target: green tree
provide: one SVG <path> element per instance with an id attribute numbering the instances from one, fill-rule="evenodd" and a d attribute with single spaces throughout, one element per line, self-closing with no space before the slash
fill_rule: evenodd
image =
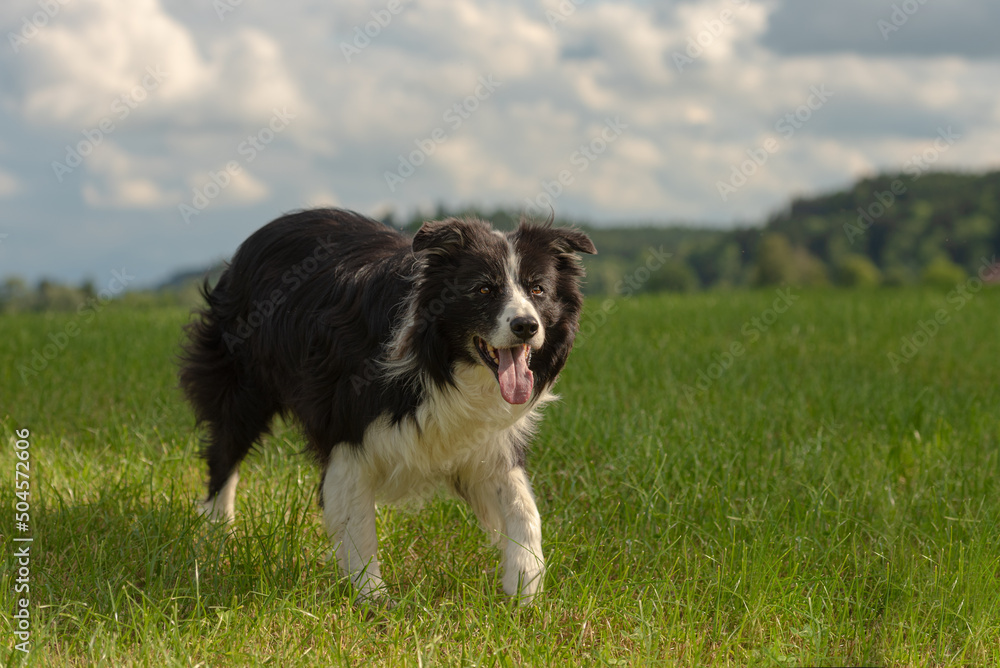
<path id="1" fill-rule="evenodd" d="M 670 260 L 652 274 L 643 291 L 652 291 L 689 292 L 697 289 L 699 284 L 697 275 L 686 262 L 678 260 Z"/>
<path id="2" fill-rule="evenodd" d="M 753 283 L 758 286 L 782 285 L 818 286 L 827 284 L 826 268 L 824 264 L 804 247 L 793 247 L 784 235 L 771 233 L 764 236 L 759 245 L 753 279 Z"/>
<path id="3" fill-rule="evenodd" d="M 783 234 L 772 233 L 764 236 L 758 246 L 756 263 L 753 278 L 753 283 L 758 286 L 778 285 L 793 282 L 794 272 L 793 248 L 787 238 Z"/>
<path id="4" fill-rule="evenodd" d="M 843 256 L 838 262 L 834 271 L 834 279 L 836 284 L 845 287 L 870 287 L 878 285 L 881 281 L 881 273 L 876 265 L 866 256 L 854 253 Z"/>
<path id="5" fill-rule="evenodd" d="M 926 285 L 943 289 L 951 289 L 966 279 L 967 275 L 964 269 L 955 263 L 946 256 L 940 255 L 929 263 L 924 269 L 921 276 L 921 282 Z"/>
<path id="6" fill-rule="evenodd" d="M 3 283 L 0 287 L 0 312 L 12 312 L 26 309 L 28 300 L 30 295 L 25 281 L 21 278 L 17 276 L 10 276 L 5 278 Z"/>

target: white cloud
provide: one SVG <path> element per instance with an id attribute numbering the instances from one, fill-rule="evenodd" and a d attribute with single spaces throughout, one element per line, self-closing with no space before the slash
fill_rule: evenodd
<path id="1" fill-rule="evenodd" d="M 194 191 L 206 195 L 212 206 L 229 206 L 244 207 L 266 200 L 272 193 L 270 186 L 263 180 L 253 175 L 248 168 L 237 163 L 235 169 L 221 168 L 217 170 L 192 174 L 187 180 L 188 187 L 185 191 L 184 199 L 189 205 L 194 196 Z"/>
<path id="2" fill-rule="evenodd" d="M 319 189 L 312 192 L 305 197 L 305 202 L 304 206 L 308 208 L 315 207 L 341 207 L 342 203 L 339 197 L 334 193 L 327 189 Z"/>
<path id="3" fill-rule="evenodd" d="M 700 57 L 709 63 L 726 63 L 737 58 L 742 50 L 749 49 L 756 50 L 759 38 L 766 30 L 768 17 L 774 2 L 734 2 L 730 0 L 713 0 L 706 2 L 684 4 L 677 6 L 676 17 L 684 41 L 673 47 L 688 56 L 687 48 L 691 46 L 694 53 L 698 52 L 694 45 L 700 46 L 702 50 Z"/>
<path id="4" fill-rule="evenodd" d="M 287 105 L 306 113 L 307 107 L 292 74 L 284 64 L 281 46 L 261 28 L 237 27 L 204 44 L 198 44 L 190 30 L 166 12 L 158 0 L 92 0 L 86 3 L 68 3 L 50 24 L 22 48 L 16 60 L 22 73 L 17 105 L 26 122 L 77 129 L 97 124 L 103 119 L 119 115 L 123 103 L 131 109 L 141 109 L 130 122 L 193 125 L 219 123 L 255 124 L 268 117 L 273 106 Z"/>
<path id="5" fill-rule="evenodd" d="M 209 75 L 190 34 L 184 27 L 164 13 L 157 0 L 95 0 L 91 2 L 67 4 L 56 19 L 26 46 L 19 58 L 29 76 L 22 76 L 20 108 L 25 119 L 33 123 L 64 125 L 74 128 L 95 123 L 111 113 L 110 107 L 114 99 L 127 94 L 140 83 L 148 66 L 167 72 L 167 78 L 157 91 L 160 106 L 165 98 L 184 99 L 194 90 L 206 88 Z"/>
<path id="6" fill-rule="evenodd" d="M 948 55 L 874 57 L 849 49 L 773 49 L 766 43 L 775 11 L 788 15 L 788 0 L 740 3 L 727 0 L 669 3 L 587 1 L 579 4 L 552 30 L 545 11 L 568 3 L 488 2 L 484 0 L 424 0 L 408 2 L 349 64 L 339 48 L 384 5 L 360 3 L 241 3 L 221 21 L 209 4 L 166 0 L 91 0 L 70 2 L 17 52 L 0 48 L 0 129 L 5 171 L 0 172 L 0 197 L 26 193 L 32 219 L 67 227 L 66 209 L 91 230 L 121 208 L 126 232 L 159 215 L 176 221 L 177 207 L 233 160 L 242 170 L 211 204 L 214 225 L 186 228 L 218 230 L 217 247 L 176 239 L 178 257 L 195 249 L 224 256 L 246 232 L 284 210 L 315 204 L 335 204 L 374 213 L 444 203 L 522 204 L 568 168 L 575 180 L 554 203 L 558 215 L 584 215 L 598 222 L 632 220 L 755 221 L 791 196 L 842 184 L 876 170 L 897 168 L 931 142 L 939 126 L 952 125 L 964 135 L 936 164 L 975 167 L 995 166 L 1000 150 L 999 60 Z M 835 93 L 730 200 L 723 203 L 714 187 L 749 150 L 776 134 L 775 122 L 804 103 L 817 84 Z M 60 187 L 52 177 L 51 164 L 109 116 L 115 127 Z M 438 127 L 448 136 L 411 178 L 391 193 L 383 176 Z M 588 169 L 578 172 L 570 157 L 616 115 L 630 126 Z M 296 115 L 251 162 L 239 147 L 266 128 L 275 107 Z M 480 78 L 491 76 L 501 85 L 456 127 L 445 114 L 475 92 Z M 38 10 L 37 0 L 15 0 L 0 7 L 0 32 L 19 31 L 22 18 Z M 713 26 L 717 30 L 691 66 L 678 69 L 672 57 Z M 149 66 L 166 72 L 161 83 L 136 100 Z M 718 30 L 725 9 L 733 10 L 733 21 Z"/>
<path id="7" fill-rule="evenodd" d="M 109 139 L 96 149 L 87 158 L 88 172 L 81 186 L 81 192 L 84 203 L 97 208 L 136 208 L 145 209 L 169 206 L 177 197 L 179 193 L 165 190 L 149 174 L 162 174 L 169 163 L 161 158 L 130 155 Z"/>

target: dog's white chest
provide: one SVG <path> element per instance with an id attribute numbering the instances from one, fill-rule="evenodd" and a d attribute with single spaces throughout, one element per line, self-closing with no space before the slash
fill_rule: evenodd
<path id="1" fill-rule="evenodd" d="M 508 404 L 501 396 L 496 380 L 485 367 L 461 365 L 455 375 L 455 387 L 433 389 L 418 408 L 414 417 L 393 425 L 387 415 L 373 422 L 365 433 L 362 454 L 379 497 L 386 501 L 396 501 L 411 497 L 425 497 L 442 483 L 457 476 L 466 479 L 479 479 L 495 474 L 497 470 L 512 467 L 518 456 L 519 448 L 534 427 L 538 405 L 555 398 L 547 394 L 538 401 L 519 405 Z"/>

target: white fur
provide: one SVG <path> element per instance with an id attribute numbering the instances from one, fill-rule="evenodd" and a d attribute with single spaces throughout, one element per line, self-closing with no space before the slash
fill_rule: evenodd
<path id="1" fill-rule="evenodd" d="M 323 481 L 324 521 L 327 531 L 334 543 L 334 548 L 341 571 L 349 574 L 360 599 L 366 599 L 380 596 L 384 590 L 377 555 L 378 544 L 375 520 L 375 508 L 370 481 L 365 478 L 364 467 L 358 466 L 357 454 L 347 445 L 341 445 L 333 450 Z"/>
<path id="2" fill-rule="evenodd" d="M 409 340 L 417 323 L 416 303 L 411 299 L 401 324 L 395 331 L 392 338 L 387 346 L 387 356 L 380 364 L 382 368 L 389 377 L 413 379 L 413 382 L 418 382 L 418 359 L 410 347 Z M 419 289 L 420 285 L 419 279 L 414 289 Z"/>
<path id="3" fill-rule="evenodd" d="M 516 467 L 464 490 L 462 494 L 470 504 L 483 526 L 503 555 L 503 586 L 505 593 L 512 596 L 521 595 L 523 603 L 528 603 L 534 596 L 542 591 L 544 572 L 544 559 L 541 546 L 541 521 L 524 468 Z"/>
<path id="4" fill-rule="evenodd" d="M 537 407 L 555 398 L 551 393 L 523 405 L 510 405 L 501 398 L 494 374 L 482 366 L 461 364 L 456 368 L 454 388 L 430 388 L 414 419 L 408 418 L 393 426 L 386 415 L 371 424 L 360 449 L 344 444 L 335 445 L 324 479 L 323 496 L 326 527 L 334 542 L 340 566 L 352 579 L 361 598 L 377 594 L 382 586 L 375 531 L 375 502 L 397 502 L 424 499 L 443 486 L 450 487 L 470 503 L 480 522 L 503 553 L 504 591 L 527 602 L 541 589 L 544 570 L 539 514 L 524 470 L 517 463 L 516 443 L 529 435 L 538 416 Z"/>
<path id="5" fill-rule="evenodd" d="M 487 339 L 489 344 L 496 348 L 508 348 L 527 342 L 533 349 L 539 349 L 544 341 L 545 329 L 540 316 L 518 279 L 520 268 L 520 258 L 513 246 L 508 243 L 509 250 L 507 258 L 506 277 L 506 292 L 508 299 L 494 330 Z M 515 336 L 511 330 L 510 325 L 511 321 L 519 317 L 532 317 L 538 324 L 538 332 L 525 342 Z"/>
<path id="6" fill-rule="evenodd" d="M 215 497 L 202 502 L 199 512 L 204 516 L 215 522 L 230 523 L 234 520 L 235 497 L 236 489 L 239 479 L 238 469 L 233 471 L 222 488 Z"/>

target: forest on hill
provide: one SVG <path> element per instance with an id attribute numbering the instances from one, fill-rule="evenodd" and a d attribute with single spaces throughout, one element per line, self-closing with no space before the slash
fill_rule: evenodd
<path id="1" fill-rule="evenodd" d="M 555 217 L 557 225 L 575 225 L 588 231 L 600 254 L 583 258 L 589 272 L 585 288 L 590 295 L 667 291 L 687 291 L 775 285 L 864 287 L 927 284 L 950 288 L 969 277 L 979 276 L 989 282 L 1000 282 L 1000 268 L 995 257 L 1000 249 L 1000 170 L 981 174 L 948 172 L 922 173 L 890 173 L 859 180 L 847 190 L 796 199 L 758 225 L 731 229 L 655 225 L 624 227 L 595 227 L 584 221 Z M 95 297 L 92 281 L 74 287 L 42 279 L 35 287 L 12 275 L 0 282 L 0 311 L 72 310 Z M 124 299 L 138 303 L 192 304 L 198 299 L 196 285 L 221 271 L 222 263 L 201 270 L 178 273 L 155 290 L 127 293 Z M 392 214 L 382 218 L 384 223 L 413 232 L 425 219 L 472 215 L 487 219 L 503 230 L 514 227 L 522 215 L 515 209 L 482 210 L 474 209 L 450 210 L 440 205 L 436 210 L 399 221 Z"/>
<path id="2" fill-rule="evenodd" d="M 600 255 L 584 258 L 588 271 L 587 291 L 592 294 L 610 294 L 652 255 L 671 254 L 637 289 L 641 291 L 688 291 L 702 289 L 785 284 L 800 286 L 837 285 L 847 287 L 921 284 L 953 286 L 968 276 L 983 274 L 995 281 L 999 278 L 995 256 L 1000 250 L 1000 170 L 983 174 L 952 173 L 892 173 L 859 180 L 847 190 L 794 200 L 759 225 L 733 229 L 661 226 L 597 228 L 580 221 L 556 218 L 556 224 L 575 224 L 589 231 Z M 476 214 L 495 221 L 503 227 L 515 225 L 519 214 L 508 211 L 446 211 L 439 208 L 435 216 Z M 421 221 L 414 218 L 403 227 L 415 229 Z"/>

